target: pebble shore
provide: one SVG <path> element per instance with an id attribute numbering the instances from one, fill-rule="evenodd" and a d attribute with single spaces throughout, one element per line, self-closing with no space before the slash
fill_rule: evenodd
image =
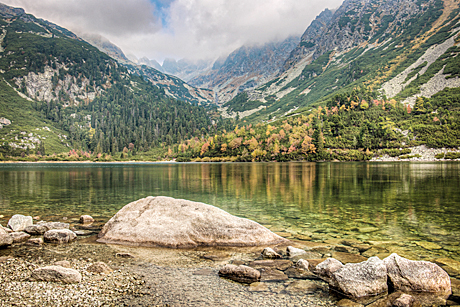
<path id="1" fill-rule="evenodd" d="M 452 160 L 436 159 L 435 156 L 441 153 L 456 152 L 460 152 L 460 149 L 452 148 L 454 149 L 448 148 L 450 149 L 442 148 L 429 148 L 424 145 L 420 145 L 422 146 L 411 147 L 411 153 L 408 155 L 412 156 L 418 155 L 421 157 L 415 157 L 407 159 L 400 159 L 400 157 L 391 157 L 388 155 L 384 155 L 379 157 L 375 157 L 370 160 L 372 162 L 393 162 L 410 161 L 423 162 L 446 161 L 460 161 L 460 159 Z"/>

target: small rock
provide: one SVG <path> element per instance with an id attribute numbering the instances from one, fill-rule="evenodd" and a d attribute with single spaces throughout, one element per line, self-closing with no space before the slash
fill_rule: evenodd
<path id="1" fill-rule="evenodd" d="M 416 241 L 415 244 L 424 248 L 424 249 L 431 250 L 439 250 L 443 248 L 439 245 L 435 243 L 426 241 Z"/>
<path id="2" fill-rule="evenodd" d="M 289 258 L 293 258 L 293 257 L 306 255 L 308 253 L 305 250 L 297 248 L 290 246 L 288 246 L 286 251 Z"/>
<path id="3" fill-rule="evenodd" d="M 47 242 L 62 244 L 64 243 L 68 243 L 76 239 L 77 235 L 72 231 L 68 229 L 53 229 L 46 232 L 45 232 L 44 236 L 44 240 Z"/>
<path id="4" fill-rule="evenodd" d="M 45 232 L 49 230 L 46 226 L 39 224 L 34 224 L 36 225 L 32 225 L 25 228 L 24 231 L 28 233 L 28 234 L 35 235 L 41 235 L 45 233 Z"/>
<path id="5" fill-rule="evenodd" d="M 33 271 L 30 280 L 33 281 L 59 282 L 67 284 L 77 283 L 81 282 L 82 278 L 81 274 L 76 270 L 59 266 L 49 266 L 45 267 L 39 268 Z"/>
<path id="6" fill-rule="evenodd" d="M 394 307 L 412 307 L 415 300 L 414 299 L 411 295 L 405 294 L 401 294 L 401 296 L 394 301 L 393 304 Z"/>
<path id="7" fill-rule="evenodd" d="M 251 283 L 248 289 L 248 291 L 253 292 L 269 292 L 269 289 L 266 283 L 262 282 L 254 282 L 256 283 Z"/>
<path id="8" fill-rule="evenodd" d="M 286 270 L 291 267 L 293 266 L 293 262 L 289 260 L 258 260 L 251 262 L 247 265 L 256 269 L 270 268 L 275 269 L 282 271 Z"/>
<path id="9" fill-rule="evenodd" d="M 88 230 L 75 230 L 74 233 L 79 236 L 88 236 L 93 234 L 95 232 Z"/>
<path id="10" fill-rule="evenodd" d="M 66 260 L 61 260 L 63 261 L 59 261 L 55 262 L 56 267 L 57 266 L 60 266 L 66 268 L 71 268 L 71 264 L 70 262 Z"/>
<path id="11" fill-rule="evenodd" d="M 282 256 L 274 251 L 272 248 L 268 247 L 264 249 L 261 254 L 264 259 L 278 259 L 282 258 Z"/>
<path id="12" fill-rule="evenodd" d="M 300 269 L 296 267 L 292 267 L 283 272 L 290 278 L 299 279 L 319 279 L 319 277 L 315 275 L 315 274 L 308 270 Z"/>
<path id="13" fill-rule="evenodd" d="M 388 272 L 388 276 L 396 290 L 422 292 L 429 292 L 451 294 L 451 282 L 448 274 L 437 265 L 433 263 L 425 261 L 414 261 L 401 257 L 394 253 L 383 260 Z"/>
<path id="14" fill-rule="evenodd" d="M 3 247 L 8 246 L 12 244 L 13 244 L 13 237 L 7 232 L 2 228 L 0 228 L 0 248 Z"/>
<path id="15" fill-rule="evenodd" d="M 13 238 L 13 243 L 20 243 L 28 241 L 31 236 L 28 234 L 24 232 L 14 232 L 10 234 Z"/>
<path id="16" fill-rule="evenodd" d="M 87 270 L 89 272 L 103 274 L 108 274 L 112 272 L 113 271 L 106 263 L 102 262 L 96 262 L 88 267 Z"/>
<path id="17" fill-rule="evenodd" d="M 44 242 L 43 238 L 39 237 L 41 238 L 30 238 L 26 243 L 29 245 L 33 245 L 35 246 L 42 245 Z"/>
<path id="18" fill-rule="evenodd" d="M 11 228 L 4 227 L 0 227 L 1 228 L 8 233 L 13 233 L 13 230 L 9 229 Z"/>
<path id="19" fill-rule="evenodd" d="M 23 231 L 27 226 L 31 226 L 33 224 L 33 220 L 31 216 L 26 216 L 18 214 L 11 217 L 8 223 L 8 227 L 14 231 Z"/>
<path id="20" fill-rule="evenodd" d="M 315 292 L 319 289 L 318 285 L 315 282 L 307 280 L 299 280 L 291 283 L 285 288 L 286 292 L 294 293 L 311 294 Z"/>
<path id="21" fill-rule="evenodd" d="M 351 254 L 359 254 L 359 250 L 356 248 L 349 246 L 343 245 L 339 245 L 335 247 L 335 251 L 338 252 L 343 252 Z"/>
<path id="22" fill-rule="evenodd" d="M 377 295 L 388 291 L 387 278 L 387 269 L 383 261 L 376 257 L 370 257 L 367 261 L 360 263 L 349 263 L 343 266 L 331 274 L 330 286 L 350 297 L 356 298 Z"/>
<path id="23" fill-rule="evenodd" d="M 134 258 L 134 256 L 132 254 L 128 253 L 118 253 L 117 252 L 116 257 L 125 258 Z"/>
<path id="24" fill-rule="evenodd" d="M 301 259 L 296 262 L 296 268 L 302 269 L 308 271 L 309 271 L 309 263 L 308 261 L 304 259 Z"/>
<path id="25" fill-rule="evenodd" d="M 269 268 L 265 268 L 260 270 L 260 280 L 265 282 L 284 281 L 289 279 L 289 278 L 286 274 L 281 271 L 275 269 Z"/>
<path id="26" fill-rule="evenodd" d="M 242 265 L 239 266 L 228 264 L 219 270 L 219 275 L 221 276 L 238 282 L 249 283 L 255 282 L 260 280 L 261 275 L 259 271 L 250 267 Z"/>
<path id="27" fill-rule="evenodd" d="M 90 224 L 94 222 L 93 216 L 92 218 L 90 215 L 82 215 L 79 220 L 80 223 L 83 224 Z"/>
<path id="28" fill-rule="evenodd" d="M 333 258 L 329 258 L 317 265 L 314 270 L 314 273 L 318 274 L 320 277 L 328 281 L 332 278 L 332 273 L 333 273 L 343 267 L 343 264 L 339 261 Z"/>

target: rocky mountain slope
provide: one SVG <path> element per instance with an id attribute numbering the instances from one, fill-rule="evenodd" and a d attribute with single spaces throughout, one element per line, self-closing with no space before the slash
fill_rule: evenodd
<path id="1" fill-rule="evenodd" d="M 380 90 L 383 97 L 394 98 L 405 103 L 413 103 L 418 96 L 431 96 L 447 87 L 459 87 L 459 71 L 458 44 L 460 31 L 458 1 L 450 0 L 368 0 L 364 1 L 347 0 L 334 12 L 327 10 L 320 14 L 303 35 L 301 41 L 284 63 L 282 72 L 276 78 L 252 91 L 248 91 L 247 96 L 239 107 L 239 115 L 252 114 L 250 120 L 261 120 L 283 116 L 338 93 L 360 86 L 370 87 L 375 90 Z M 236 105 L 233 101 L 228 105 Z"/>

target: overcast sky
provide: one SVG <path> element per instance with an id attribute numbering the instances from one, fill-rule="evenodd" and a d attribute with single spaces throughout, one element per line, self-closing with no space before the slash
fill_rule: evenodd
<path id="1" fill-rule="evenodd" d="M 102 35 L 118 46 L 127 54 L 133 54 L 139 58 L 143 56 L 162 62 L 165 57 L 199 59 L 216 58 L 222 55 L 226 55 L 244 44 L 264 43 L 285 38 L 291 35 L 301 35 L 313 19 L 325 8 L 338 8 L 343 0 L 0 0 L 5 4 L 24 8 L 26 12 L 55 23 L 77 33 L 82 32 Z"/>

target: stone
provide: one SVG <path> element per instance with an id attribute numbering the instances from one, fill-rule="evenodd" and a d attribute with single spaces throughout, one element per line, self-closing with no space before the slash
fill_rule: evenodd
<path id="1" fill-rule="evenodd" d="M 267 247 L 267 248 L 264 249 L 261 254 L 263 259 L 278 259 L 282 258 L 282 256 L 274 251 L 272 248 Z"/>
<path id="2" fill-rule="evenodd" d="M 290 278 L 299 279 L 319 279 L 319 277 L 315 275 L 315 274 L 308 270 L 300 269 L 296 267 L 292 267 L 283 272 Z"/>
<path id="3" fill-rule="evenodd" d="M 309 271 L 309 263 L 308 261 L 304 259 L 301 259 L 297 261 L 295 265 L 296 265 L 296 268 L 304 270 Z"/>
<path id="4" fill-rule="evenodd" d="M 49 266 L 45 267 L 39 268 L 32 272 L 30 279 L 32 281 L 60 282 L 66 284 L 79 283 L 82 279 L 82 275 L 76 270 L 59 266 Z"/>
<path id="5" fill-rule="evenodd" d="M 315 283 L 315 282 L 307 280 L 299 280 L 291 283 L 286 287 L 285 291 L 289 293 L 294 293 L 311 294 L 315 292 L 321 288 Z"/>
<path id="6" fill-rule="evenodd" d="M 343 264 L 339 261 L 333 258 L 329 258 L 317 265 L 313 271 L 315 273 L 321 277 L 322 278 L 328 281 L 332 278 L 332 273 L 333 273 L 343 267 Z"/>
<path id="7" fill-rule="evenodd" d="M 38 246 L 43 244 L 44 242 L 43 238 L 39 237 L 41 238 L 30 238 L 26 243 L 29 245 Z"/>
<path id="8" fill-rule="evenodd" d="M 340 241 L 340 245 L 341 244 L 348 246 L 353 246 L 358 244 L 362 244 L 363 242 L 359 240 L 355 239 L 350 239 L 350 238 L 348 239 L 344 239 Z"/>
<path id="9" fill-rule="evenodd" d="M 2 228 L 0 228 L 0 248 L 8 246 L 12 244 L 13 244 L 13 237 L 6 231 Z"/>
<path id="10" fill-rule="evenodd" d="M 387 278 L 387 269 L 383 261 L 376 257 L 370 257 L 367 261 L 359 263 L 350 263 L 346 264 L 337 270 L 331 273 L 331 279 L 329 282 L 330 286 L 349 297 L 354 298 L 360 298 L 370 296 L 374 296 L 388 291 Z"/>
<path id="11" fill-rule="evenodd" d="M 64 243 L 68 243 L 76 239 L 77 235 L 72 231 L 68 229 L 54 229 L 47 231 L 44 235 L 44 239 L 46 242 L 62 244 Z"/>
<path id="12" fill-rule="evenodd" d="M 338 302 L 335 304 L 339 307 L 364 307 L 364 305 L 357 303 L 348 299 L 343 299 Z"/>
<path id="13" fill-rule="evenodd" d="M 358 254 L 352 254 L 344 252 L 333 252 L 332 255 L 332 257 L 338 260 L 342 263 L 344 264 L 351 263 L 359 263 L 367 260 L 367 258 L 362 256 Z"/>
<path id="14" fill-rule="evenodd" d="M 248 265 L 253 268 L 258 269 L 270 268 L 279 270 L 283 271 L 293 266 L 293 262 L 289 260 L 257 260 L 249 263 Z"/>
<path id="15" fill-rule="evenodd" d="M 343 252 L 351 254 L 358 254 L 360 253 L 358 249 L 350 246 L 343 245 L 339 245 L 335 247 L 335 251 L 338 252 Z"/>
<path id="16" fill-rule="evenodd" d="M 33 224 L 33 220 L 31 216 L 26 216 L 18 214 L 17 215 L 13 215 L 10 219 L 8 223 L 8 227 L 14 231 L 23 231 L 27 226 L 31 226 Z"/>
<path id="17" fill-rule="evenodd" d="M 0 229 L 2 229 L 8 233 L 13 233 L 13 230 L 9 229 L 11 228 L 4 227 L 0 227 Z"/>
<path id="18" fill-rule="evenodd" d="M 13 240 L 13 243 L 20 243 L 28 241 L 31 236 L 28 234 L 24 232 L 14 232 L 9 235 L 12 236 Z"/>
<path id="19" fill-rule="evenodd" d="M 251 283 L 259 281 L 261 277 L 261 273 L 257 270 L 253 268 L 246 266 L 242 265 L 238 266 L 230 264 L 228 264 L 219 270 L 219 275 L 226 278 L 239 282 L 246 283 Z"/>
<path id="20" fill-rule="evenodd" d="M 414 243 L 423 248 L 429 250 L 439 250 L 443 247 L 435 243 L 426 241 L 415 241 Z"/>
<path id="21" fill-rule="evenodd" d="M 253 292 L 269 292 L 269 289 L 266 283 L 262 282 L 254 282 L 256 283 L 251 283 L 248 289 L 248 291 Z"/>
<path id="22" fill-rule="evenodd" d="M 297 248 L 290 246 L 288 246 L 286 251 L 289 258 L 293 258 L 293 257 L 306 255 L 308 253 L 305 250 Z"/>
<path id="23" fill-rule="evenodd" d="M 79 222 L 82 224 L 86 224 L 86 225 L 90 224 L 94 222 L 94 218 L 89 215 L 84 215 L 80 216 Z"/>
<path id="24" fill-rule="evenodd" d="M 388 276 L 395 290 L 421 292 L 428 292 L 444 294 L 451 294 L 451 282 L 448 274 L 443 270 L 437 264 L 426 261 L 414 261 L 401 257 L 394 253 L 383 260 L 388 272 Z"/>
<path id="25" fill-rule="evenodd" d="M 132 254 L 128 253 L 118 253 L 117 252 L 116 257 L 125 258 L 135 258 Z"/>
<path id="26" fill-rule="evenodd" d="M 402 293 L 393 303 L 393 306 L 396 307 L 412 307 L 415 300 L 411 295 L 406 294 Z"/>
<path id="27" fill-rule="evenodd" d="M 108 274 L 112 272 L 113 271 L 106 263 L 102 262 L 98 262 L 91 264 L 87 269 L 88 272 L 103 274 Z"/>
<path id="28" fill-rule="evenodd" d="M 66 268 L 71 268 L 71 264 L 70 262 L 66 260 L 64 260 L 60 261 L 55 262 L 55 264 L 53 265 L 60 266 Z"/>
<path id="29" fill-rule="evenodd" d="M 371 245 L 367 244 L 363 244 L 365 243 L 361 244 L 355 244 L 351 246 L 355 248 L 361 253 L 362 253 L 370 249 L 371 249 Z"/>
<path id="30" fill-rule="evenodd" d="M 382 247 L 377 246 L 371 247 L 373 248 L 368 249 L 362 253 L 362 256 L 367 257 L 373 257 L 379 255 L 379 254 L 388 253 L 388 250 Z"/>
<path id="31" fill-rule="evenodd" d="M 78 236 L 88 236 L 94 234 L 94 232 L 89 230 L 75 230 L 74 233 Z"/>
<path id="32" fill-rule="evenodd" d="M 124 207 L 104 225 L 99 235 L 98 242 L 144 246 L 157 246 L 179 248 L 202 246 L 250 246 L 271 245 L 289 242 L 254 221 L 234 216 L 216 207 L 201 203 L 167 197 L 148 197 L 131 203 Z"/>
<path id="33" fill-rule="evenodd" d="M 23 230 L 26 232 L 32 235 L 41 235 L 50 230 L 65 229 L 69 229 L 70 224 L 66 223 L 58 222 L 42 222 L 27 227 Z"/>
<path id="34" fill-rule="evenodd" d="M 268 282 L 283 281 L 290 279 L 289 278 L 285 273 L 279 270 L 274 269 L 270 268 L 262 268 L 264 269 L 260 269 L 260 280 L 264 282 Z"/>

